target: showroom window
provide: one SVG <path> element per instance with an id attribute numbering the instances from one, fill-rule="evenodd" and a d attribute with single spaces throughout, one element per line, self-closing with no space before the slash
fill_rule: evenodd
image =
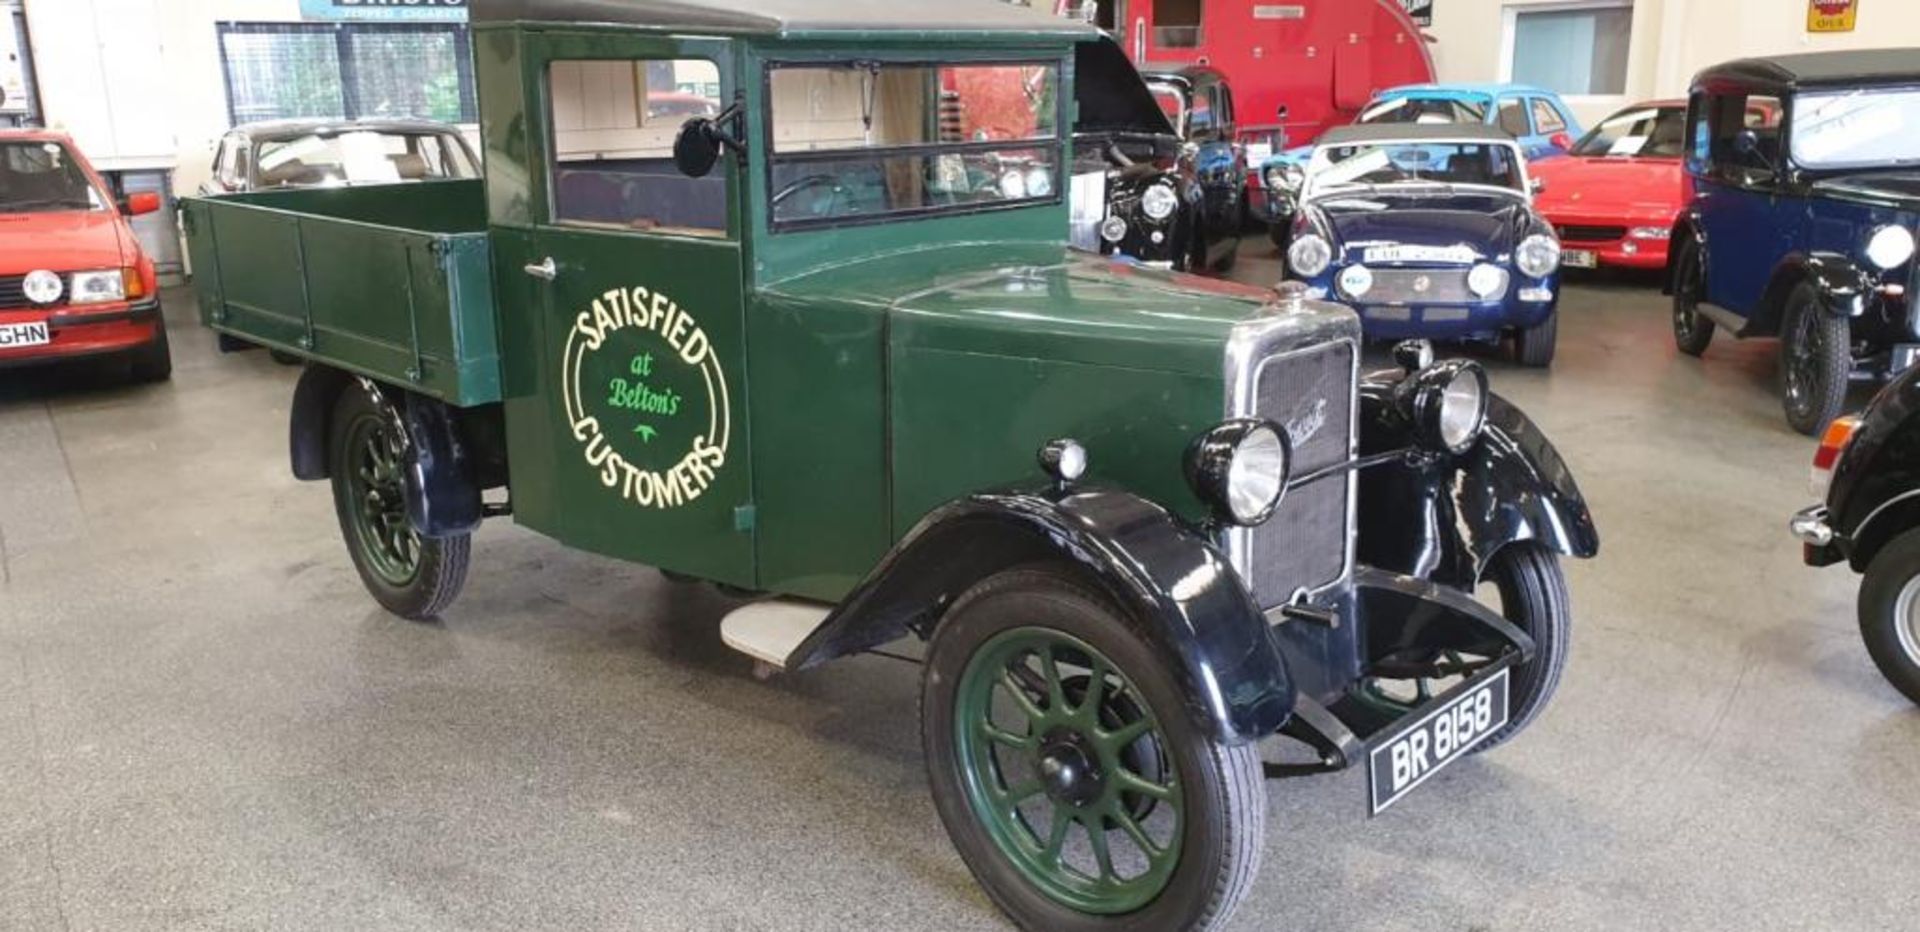
<path id="1" fill-rule="evenodd" d="M 1203 0 L 1153 0 L 1152 8 L 1155 45 L 1164 48 L 1195 48 L 1200 46 L 1203 5 Z"/>
<path id="2" fill-rule="evenodd" d="M 218 28 L 231 122 L 236 125 L 264 120 L 298 118 L 422 118 L 451 123 L 478 122 L 468 27 L 452 24 L 387 24 L 221 23 Z"/>
<path id="3" fill-rule="evenodd" d="M 1631 5 L 1609 3 L 1604 5 L 1554 6 L 1542 8 L 1510 7 L 1510 80 L 1570 95 L 1618 95 L 1624 93 L 1633 14 Z"/>

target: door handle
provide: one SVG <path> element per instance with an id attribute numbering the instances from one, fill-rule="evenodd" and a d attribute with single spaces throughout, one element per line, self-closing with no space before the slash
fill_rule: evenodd
<path id="1" fill-rule="evenodd" d="M 552 257 L 546 257 L 542 262 L 535 264 L 528 264 L 524 266 L 525 273 L 533 277 L 549 282 L 555 280 L 558 274 L 558 267 Z"/>

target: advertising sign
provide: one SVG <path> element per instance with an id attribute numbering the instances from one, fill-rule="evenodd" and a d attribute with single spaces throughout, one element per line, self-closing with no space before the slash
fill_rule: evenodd
<path id="1" fill-rule="evenodd" d="M 304 18 L 312 20 L 412 21 L 464 22 L 467 18 L 468 0 L 301 0 L 301 11 Z"/>
<path id="2" fill-rule="evenodd" d="M 1851 32 L 1855 30 L 1859 0 L 1809 0 L 1807 28 L 1809 32 L 1824 33 Z"/>
<path id="3" fill-rule="evenodd" d="M 0 7 L 0 114 L 26 114 L 29 108 L 29 98 L 26 82 L 25 61 L 19 34 L 17 16 L 11 8 Z"/>

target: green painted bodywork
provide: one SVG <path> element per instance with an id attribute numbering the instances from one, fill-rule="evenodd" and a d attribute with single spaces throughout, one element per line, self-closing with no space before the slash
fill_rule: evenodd
<path id="1" fill-rule="evenodd" d="M 1073 34 L 899 31 L 693 39 L 637 29 L 563 24 L 476 22 L 474 44 L 486 169 L 485 190 L 462 188 L 472 214 L 401 191 L 349 228 L 319 198 L 192 205 L 196 265 L 228 270 L 204 299 L 214 326 L 460 404 L 503 400 L 515 519 L 571 545 L 732 584 L 832 601 L 846 594 L 920 517 L 941 503 L 981 490 L 1042 481 L 1033 456 L 1048 439 L 1076 437 L 1091 451 L 1091 481 L 1120 485 L 1189 515 L 1200 511 L 1180 472 L 1186 446 L 1225 415 L 1224 351 L 1235 324 L 1261 315 L 1265 291 L 1124 266 L 1067 250 L 1067 198 L 1032 206 L 777 233 L 769 229 L 765 65 L 800 60 L 1052 61 L 1060 67 L 1061 126 L 1071 125 Z M 552 60 L 690 58 L 718 63 L 724 98 L 741 103 L 747 152 L 716 167 L 726 180 L 728 231 L 711 237 L 551 223 L 544 76 Z M 420 239 L 455 243 L 456 285 L 415 299 L 416 310 L 442 315 L 435 335 L 485 330 L 498 356 L 447 359 L 493 366 L 491 379 L 447 376 L 437 359 L 411 380 L 403 360 L 350 354 L 351 340 L 320 338 L 309 352 L 296 343 L 298 315 L 263 311 L 301 308 L 282 251 L 229 239 L 229 224 L 338 234 L 327 248 L 356 263 L 396 267 Z M 357 286 L 355 325 L 398 319 L 393 287 Z M 693 366 L 669 344 L 677 307 L 711 352 Z M 467 291 L 465 275 L 490 255 L 492 274 L 483 291 Z M 664 316 L 622 318 L 622 304 L 652 311 L 653 295 L 665 295 Z M 647 488 L 672 489 L 671 508 L 640 503 Z M 559 273 L 551 283 L 523 271 L 550 257 Z M 310 307 L 349 317 L 344 295 Z M 484 208 L 487 235 L 460 232 Z M 582 333 L 605 331 L 600 347 L 581 352 Z M 670 472 L 697 453 L 694 471 Z M 725 418 L 706 409 L 724 396 Z"/>
<path id="2" fill-rule="evenodd" d="M 478 181 L 444 181 L 395 186 L 342 187 L 263 192 L 185 201 L 183 222 L 194 258 L 202 323 L 247 341 L 312 358 L 460 406 L 474 406 L 500 400 L 499 359 L 489 245 Z"/>

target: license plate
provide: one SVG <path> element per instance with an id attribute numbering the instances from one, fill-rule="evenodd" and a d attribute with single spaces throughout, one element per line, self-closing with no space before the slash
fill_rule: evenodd
<path id="1" fill-rule="evenodd" d="M 33 322 L 29 323 L 0 324 L 0 349 L 43 345 L 50 342 L 50 333 L 48 325 L 44 322 Z"/>
<path id="2" fill-rule="evenodd" d="M 1370 753 L 1371 813 L 1376 815 L 1406 795 L 1439 770 L 1465 756 L 1466 752 L 1507 723 L 1509 711 L 1509 671 L 1504 667 L 1491 676 L 1377 744 Z"/>
<path id="3" fill-rule="evenodd" d="M 1562 250 L 1562 263 L 1566 266 L 1574 268 L 1592 269 L 1597 268 L 1597 254 L 1588 250 Z"/>
<path id="4" fill-rule="evenodd" d="M 1480 257 L 1472 248 L 1465 246 L 1453 246 L 1441 247 L 1417 245 L 1369 246 L 1364 252 L 1364 261 L 1368 264 L 1422 262 L 1456 264 L 1472 264 Z"/>

